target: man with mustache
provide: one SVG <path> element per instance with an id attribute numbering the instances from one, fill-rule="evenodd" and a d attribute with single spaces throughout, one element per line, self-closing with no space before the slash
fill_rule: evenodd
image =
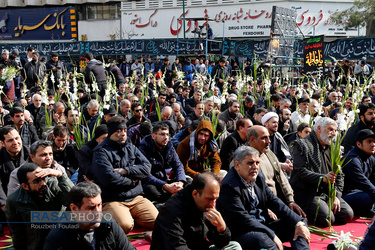
<path id="1" fill-rule="evenodd" d="M 27 121 L 25 121 L 24 113 L 24 109 L 20 107 L 13 107 L 10 112 L 11 120 L 15 126 L 16 126 L 22 140 L 23 145 L 30 147 L 32 143 L 38 140 L 39 140 L 35 126 Z"/>
<path id="2" fill-rule="evenodd" d="M 39 141 L 35 142 L 31 145 L 30 150 L 30 161 L 35 163 L 43 169 L 54 169 L 60 171 L 64 174 L 66 174 L 65 168 L 56 162 L 53 158 L 52 142 L 44 140 Z M 7 194 L 8 196 L 12 193 L 17 190 L 20 185 L 17 175 L 19 168 L 12 171 L 10 177 L 9 176 L 8 190 Z"/>
<path id="3" fill-rule="evenodd" d="M 68 206 L 68 194 L 73 185 L 66 175 L 60 171 L 52 169 L 43 169 L 35 163 L 25 163 L 18 171 L 17 176 L 21 186 L 13 193 L 8 197 L 5 208 L 6 217 L 11 229 L 13 244 L 15 249 L 42 249 L 47 235 L 48 235 L 51 224 L 37 224 L 43 226 L 47 229 L 35 228 L 36 224 L 28 223 L 31 222 L 31 211 L 61 211 L 62 206 Z"/>
<path id="4" fill-rule="evenodd" d="M 29 156 L 29 148 L 23 145 L 21 138 L 15 126 L 11 125 L 7 125 L 0 129 L 0 146 L 2 147 L 0 150 L 0 187 L 0 206 L 3 211 L 7 197 L 6 195 L 8 191 L 7 185 L 8 187 L 9 177 L 13 170 L 21 165 L 26 162 Z"/>
<path id="5" fill-rule="evenodd" d="M 184 167 L 186 175 L 187 175 L 193 178 L 200 173 L 207 171 L 211 171 L 218 175 L 220 171 L 221 167 L 221 161 L 218 152 L 219 148 L 214 138 L 211 121 L 201 120 L 197 127 L 195 131 L 185 138 L 178 146 L 176 151 Z"/>
<path id="6" fill-rule="evenodd" d="M 64 167 L 69 178 L 75 173 L 79 166 L 78 159 L 78 150 L 76 145 L 74 141 L 69 138 L 69 131 L 65 126 L 61 125 L 56 125 L 53 130 L 52 138 L 53 157 L 56 162 Z"/>
<path id="7" fill-rule="evenodd" d="M 260 157 L 260 168 L 265 178 L 265 180 L 272 192 L 288 205 L 290 209 L 291 209 L 301 216 L 306 217 L 306 215 L 300 207 L 295 203 L 294 199 L 293 190 L 289 183 L 287 178 L 282 170 L 282 166 L 289 164 L 279 162 L 276 155 L 270 150 L 270 136 L 269 132 L 266 128 L 256 125 L 249 129 L 248 136 L 248 141 L 250 146 L 258 150 Z M 271 218 L 275 214 L 271 213 Z M 273 217 L 276 219 L 278 217 Z"/>
<path id="8" fill-rule="evenodd" d="M 336 135 L 337 129 L 337 125 L 335 121 L 327 117 L 321 117 L 315 124 L 311 133 L 305 138 L 295 141 L 293 153 L 294 165 L 294 169 L 291 176 L 290 183 L 293 188 L 295 200 L 306 213 L 309 223 L 314 224 L 320 227 L 328 227 L 327 216 L 331 212 L 331 223 L 339 223 L 344 224 L 350 222 L 353 218 L 353 210 L 341 197 L 343 189 L 343 177 L 340 173 L 336 175 L 333 171 L 333 167 L 331 161 L 331 153 L 330 149 L 331 141 Z M 336 195 L 331 211 L 329 211 L 328 200 L 327 196 L 328 192 L 328 180 L 331 184 L 335 183 Z"/>
<path id="9" fill-rule="evenodd" d="M 235 151 L 233 159 L 235 166 L 229 170 L 227 174 L 222 181 L 222 186 L 219 197 L 217 201 L 217 209 L 222 215 L 232 233 L 232 239 L 240 243 L 243 249 L 283 249 L 282 242 L 289 241 L 293 249 L 309 249 L 310 234 L 303 218 L 299 216 L 295 213 L 276 196 L 272 192 L 266 183 L 263 174 L 259 172 L 259 166 L 260 162 L 259 151 L 249 146 L 241 146 Z M 276 221 L 272 220 L 268 213 L 268 207 L 276 214 L 280 220 Z"/>
<path id="10" fill-rule="evenodd" d="M 363 129 L 369 129 L 375 132 L 375 104 L 371 103 L 367 103 L 359 106 L 359 111 L 360 109 L 359 115 L 358 113 L 359 118 L 358 122 L 350 127 L 343 141 L 344 151 L 344 153 L 350 152 L 349 151 L 355 146 L 356 142 L 356 137 L 359 131 Z"/>

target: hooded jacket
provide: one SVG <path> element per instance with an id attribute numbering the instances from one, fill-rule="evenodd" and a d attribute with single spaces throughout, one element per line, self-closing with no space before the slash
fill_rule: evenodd
<path id="1" fill-rule="evenodd" d="M 95 78 L 94 80 L 99 84 L 106 84 L 107 82 L 104 68 L 102 62 L 99 61 L 95 59 L 93 59 L 88 62 L 88 63 L 85 70 L 85 79 L 86 83 L 90 83 L 91 84 L 93 82 L 93 78 L 91 74 L 92 73 L 93 74 Z"/>
<path id="2" fill-rule="evenodd" d="M 179 145 L 176 151 L 179 156 L 182 163 L 184 167 L 186 175 L 193 177 L 209 169 L 216 174 L 220 174 L 219 173 L 221 166 L 221 161 L 218 152 L 218 147 L 216 142 L 213 137 L 212 125 L 210 121 L 202 120 L 199 124 L 196 130 L 189 136 L 184 139 Z M 201 130 L 206 130 L 210 132 L 210 137 L 204 145 L 200 146 L 198 143 L 198 135 Z M 195 152 L 191 151 L 193 147 Z M 195 142 L 191 142 L 192 139 Z M 209 163 L 209 165 L 206 164 Z"/>

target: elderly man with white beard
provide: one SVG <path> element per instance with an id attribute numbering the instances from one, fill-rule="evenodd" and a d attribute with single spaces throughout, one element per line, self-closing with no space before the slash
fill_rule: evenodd
<path id="1" fill-rule="evenodd" d="M 327 219 L 328 213 L 331 213 L 331 223 L 344 224 L 350 222 L 353 218 L 353 210 L 341 197 L 343 189 L 343 176 L 340 174 L 336 175 L 332 170 L 331 155 L 330 147 L 332 138 L 336 136 L 337 129 L 337 125 L 335 121 L 327 117 L 323 117 L 317 121 L 310 135 L 305 138 L 295 142 L 293 153 L 294 165 L 294 169 L 291 176 L 290 183 L 294 191 L 294 196 L 296 203 L 300 205 L 307 215 L 309 223 L 324 227 L 328 226 Z M 336 195 L 331 211 L 329 211 L 328 200 L 328 182 L 335 183 Z M 319 180 L 323 177 L 322 181 Z"/>

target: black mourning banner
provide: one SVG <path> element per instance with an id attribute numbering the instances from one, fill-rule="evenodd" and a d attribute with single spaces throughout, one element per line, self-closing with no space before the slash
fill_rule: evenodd
<path id="1" fill-rule="evenodd" d="M 323 72 L 324 62 L 324 36 L 318 36 L 316 37 L 315 37 L 304 39 L 303 48 L 304 46 L 304 70 L 305 74 L 310 73 L 310 74 L 315 73 Z"/>

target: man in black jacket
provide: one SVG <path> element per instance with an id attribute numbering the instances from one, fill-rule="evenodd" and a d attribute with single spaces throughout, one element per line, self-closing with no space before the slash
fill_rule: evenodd
<path id="1" fill-rule="evenodd" d="M 344 185 L 342 173 L 336 174 L 332 166 L 330 146 L 332 138 L 336 135 L 337 125 L 335 121 L 327 117 L 322 117 L 314 124 L 314 131 L 310 135 L 303 139 L 295 141 L 293 152 L 294 166 L 290 179 L 290 183 L 294 191 L 294 196 L 296 203 L 300 205 L 305 212 L 310 223 L 319 226 L 324 227 L 328 226 L 327 219 L 328 213 L 331 213 L 331 223 L 336 222 L 342 224 L 350 222 L 353 217 L 353 210 L 341 197 Z M 328 205 L 328 181 L 335 184 L 336 193 L 331 212 Z"/>
<path id="2" fill-rule="evenodd" d="M 220 152 L 220 156 L 222 164 L 221 169 L 228 171 L 230 167 L 230 163 L 232 159 L 234 151 L 240 146 L 244 145 L 246 143 L 247 139 L 247 134 L 249 130 L 253 125 L 250 119 L 248 118 L 240 118 L 236 123 L 236 131 L 229 135 L 224 141 L 221 148 Z"/>
<path id="3" fill-rule="evenodd" d="M 105 70 L 101 61 L 96 60 L 91 52 L 90 52 L 86 54 L 86 60 L 88 64 L 87 65 L 85 71 L 85 82 L 91 86 L 91 89 L 94 82 L 96 82 L 98 87 L 99 94 L 102 98 L 104 96 L 106 88 L 107 88 L 107 81 L 105 73 Z"/>
<path id="4" fill-rule="evenodd" d="M 93 153 L 94 148 L 102 142 L 108 135 L 108 130 L 106 124 L 101 124 L 103 125 L 100 125 L 95 129 L 94 138 L 90 141 L 86 143 L 79 149 L 78 156 L 79 165 L 78 178 L 78 182 L 81 182 L 87 180 L 93 180 L 93 175 L 90 171 L 90 167 L 92 163 Z"/>
<path id="5" fill-rule="evenodd" d="M 39 140 L 39 138 L 37 134 L 37 131 L 34 125 L 25 120 L 23 108 L 19 107 L 13 107 L 10 112 L 11 120 L 13 123 L 17 128 L 17 130 L 21 136 L 23 145 L 30 147 L 32 143 Z"/>
<path id="6" fill-rule="evenodd" d="M 211 74 L 211 76 L 214 80 L 215 78 L 216 86 L 218 86 L 221 92 L 223 92 L 223 87 L 224 81 L 228 79 L 230 76 L 228 69 L 225 65 L 225 58 L 220 58 L 219 63 L 213 67 Z"/>
<path id="7" fill-rule="evenodd" d="M 344 182 L 344 193 L 343 198 L 352 208 L 356 216 L 372 217 L 373 215 L 372 207 L 375 202 L 375 159 L 374 155 L 375 151 L 375 135 L 373 131 L 368 129 L 363 129 L 357 134 L 356 141 L 356 146 L 350 150 L 345 159 L 342 169 L 345 175 Z"/>
<path id="8" fill-rule="evenodd" d="M 98 249 L 135 250 L 136 248 L 130 243 L 125 234 L 115 221 L 112 223 L 81 223 L 69 225 L 60 224 L 50 232 L 46 239 L 44 250 L 67 249 L 81 249 L 79 250 Z M 73 187 L 69 193 L 70 207 L 71 211 L 76 214 L 77 219 L 81 215 L 88 218 L 91 214 L 95 219 L 97 214 L 101 214 L 102 208 L 101 190 L 99 186 L 91 182 L 83 182 Z"/>
<path id="9" fill-rule="evenodd" d="M 161 209 L 156 221 L 150 250 L 189 249 L 222 249 L 226 246 L 230 249 L 241 249 L 237 242 L 230 242 L 231 236 L 230 232 L 220 213 L 215 209 L 215 200 L 219 197 L 220 185 L 218 177 L 213 172 L 205 172 L 196 176 L 191 184 L 171 198 L 167 202 Z M 215 244 L 215 248 L 211 247 Z"/>
<path id="10" fill-rule="evenodd" d="M 25 109 L 29 111 L 33 118 L 34 123 L 37 130 L 38 136 L 41 135 L 42 135 L 42 129 L 39 122 L 45 114 L 45 108 L 42 104 L 42 99 L 40 95 L 38 94 L 34 94 L 32 98 L 32 103 L 27 106 L 26 107 Z"/>
<path id="11" fill-rule="evenodd" d="M 240 243 L 243 249 L 283 249 L 282 241 L 290 241 L 291 245 L 293 249 L 309 249 L 310 233 L 302 218 L 295 213 L 281 201 L 278 197 L 274 195 L 265 182 L 264 177 L 259 171 L 259 167 L 260 159 L 258 150 L 247 146 L 242 146 L 235 151 L 234 158 L 235 167 L 231 168 L 223 180 L 219 199 L 217 201 L 217 208 L 222 214 L 232 232 L 232 238 Z M 267 211 L 268 208 L 274 212 L 280 220 L 272 221 Z"/>
<path id="12" fill-rule="evenodd" d="M 368 103 L 360 105 L 359 109 L 360 109 L 359 115 L 359 119 L 357 123 L 350 127 L 343 141 L 344 149 L 344 153 L 347 153 L 355 146 L 356 142 L 356 136 L 360 130 L 365 129 L 369 129 L 373 131 L 374 133 L 375 129 L 375 104 L 371 103 Z"/>
<path id="13" fill-rule="evenodd" d="M 131 143 L 127 139 L 127 129 L 125 119 L 119 116 L 115 116 L 110 119 L 107 124 L 108 130 L 108 137 L 99 145 L 94 149 L 93 158 L 93 163 L 90 170 L 94 176 L 94 180 L 102 189 L 103 207 L 103 211 L 113 211 L 113 217 L 127 234 L 132 229 L 135 221 L 138 225 L 149 228 L 153 228 L 158 212 L 154 205 L 147 199 L 142 197 L 143 190 L 141 180 L 149 176 L 151 168 L 151 165 L 145 156 Z"/>
<path id="14" fill-rule="evenodd" d="M 56 87 L 59 82 L 59 80 L 64 80 L 66 75 L 66 69 L 62 61 L 59 60 L 58 55 L 57 53 L 52 53 L 51 58 L 46 64 L 46 68 L 47 74 L 50 74 L 48 80 L 48 88 L 50 89 L 57 90 Z"/>
<path id="15" fill-rule="evenodd" d="M 39 61 L 40 56 L 38 52 L 33 52 L 32 55 L 32 60 L 26 63 L 22 72 L 24 74 L 22 74 L 28 89 L 31 89 L 32 87 L 39 86 L 40 82 L 42 81 L 44 77 L 46 72 L 46 68 L 45 64 Z"/>
<path id="16" fill-rule="evenodd" d="M 20 136 L 16 128 L 12 125 L 8 125 L 1 128 L 0 133 L 0 143 L 2 147 L 0 150 L 0 186 L 0 205 L 3 210 L 7 198 L 6 194 L 8 189 L 9 177 L 13 170 L 21 165 L 26 162 L 29 156 L 29 149 L 22 145 L 22 141 Z"/>

